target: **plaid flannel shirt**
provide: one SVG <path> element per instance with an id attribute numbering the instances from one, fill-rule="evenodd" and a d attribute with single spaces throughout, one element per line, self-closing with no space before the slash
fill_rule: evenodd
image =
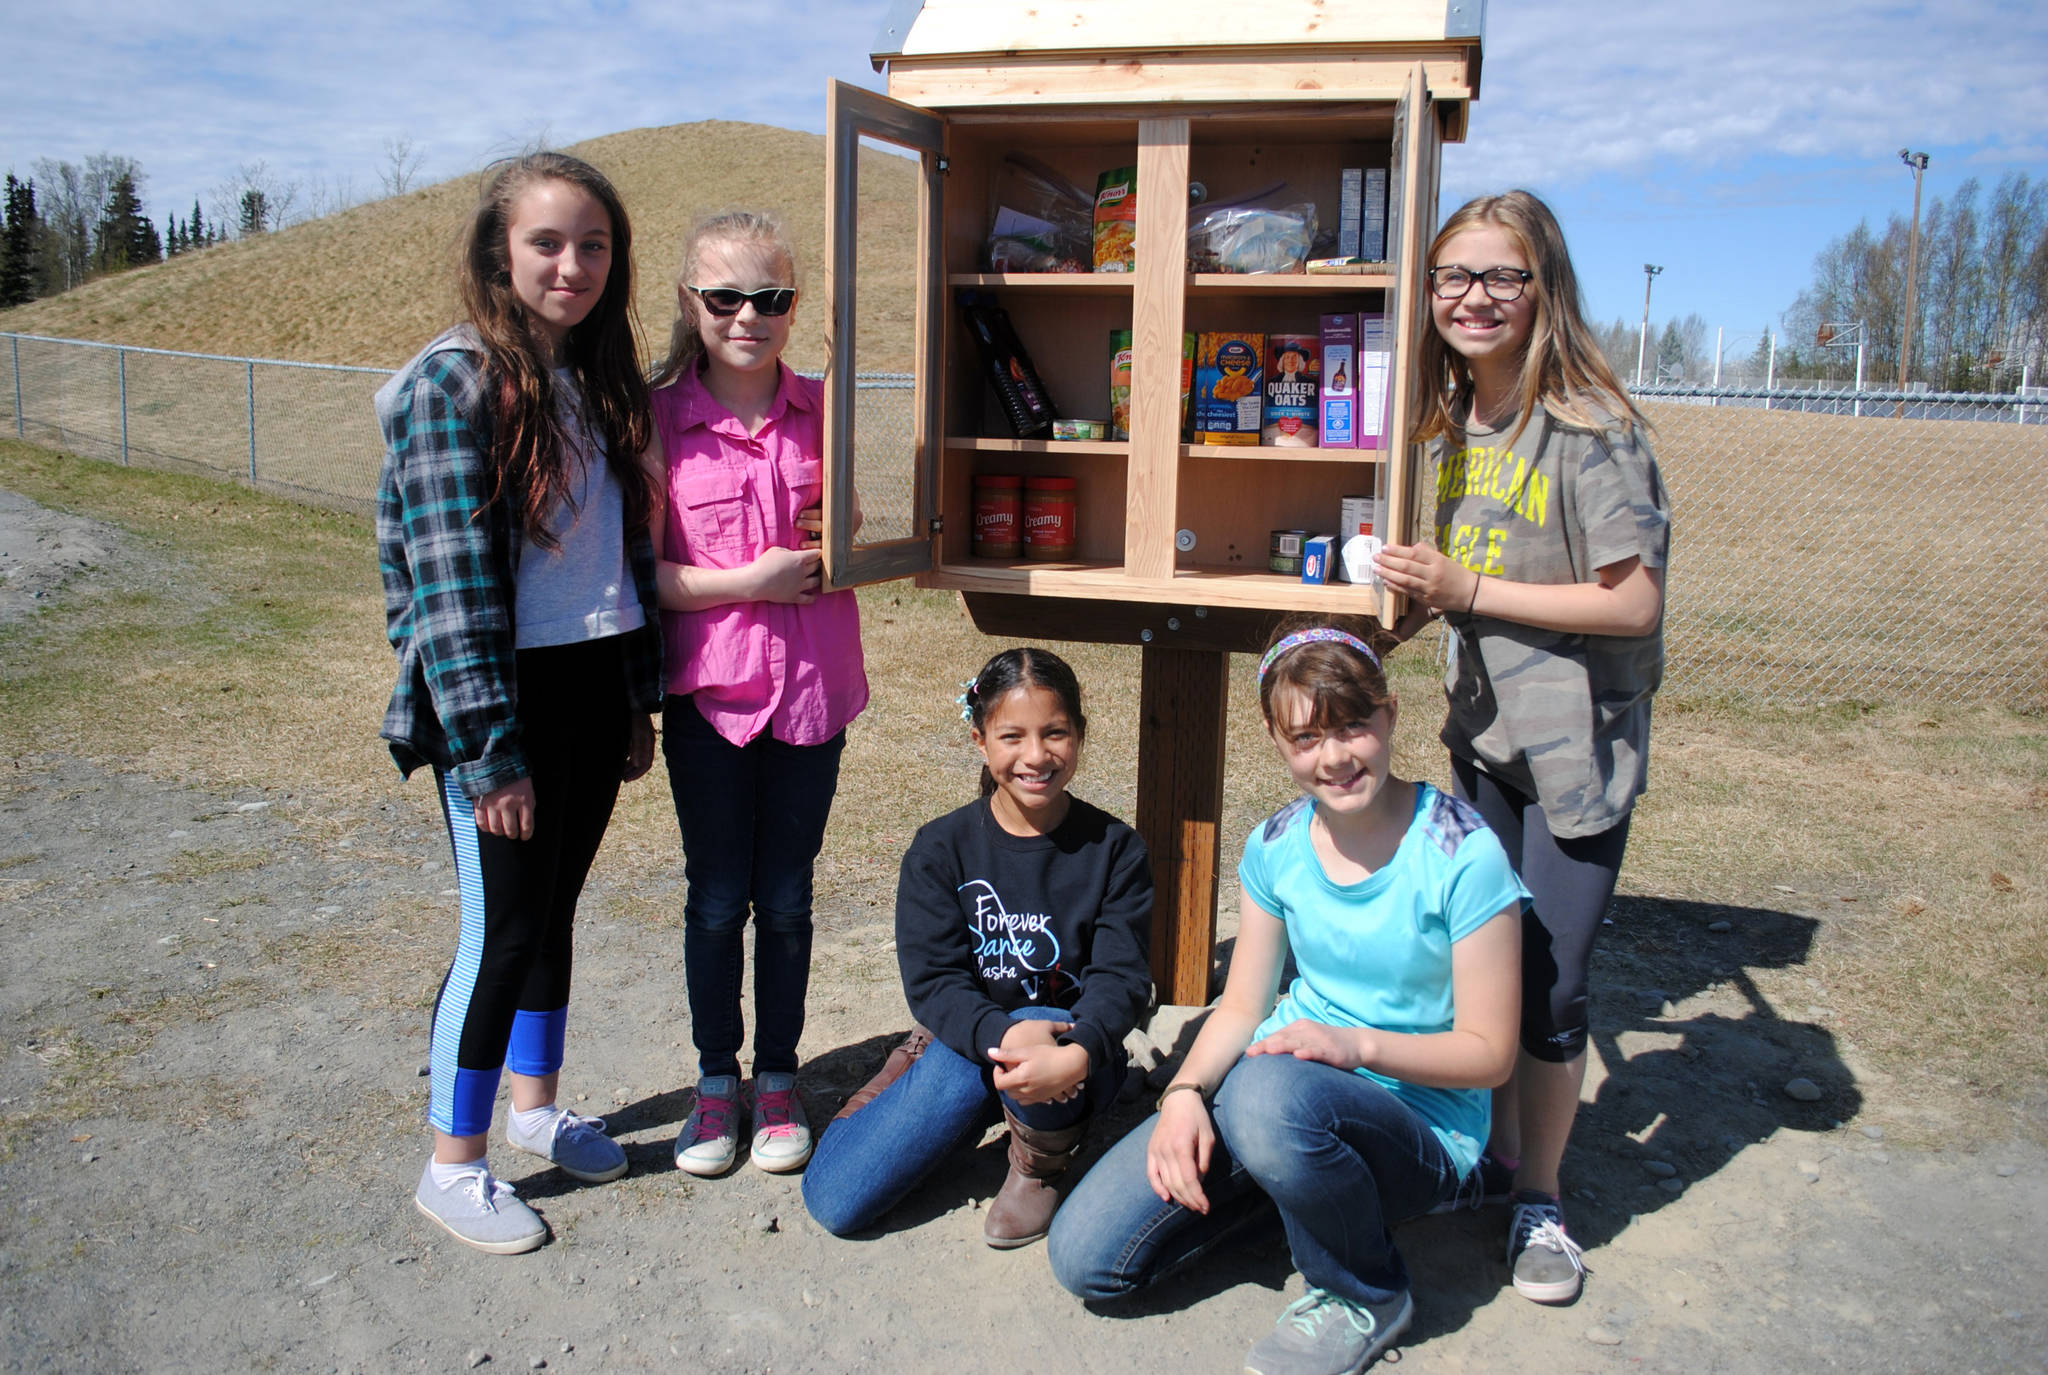
<path id="1" fill-rule="evenodd" d="M 477 799 L 529 775 L 518 720 L 513 606 L 518 545 L 506 503 L 488 501 L 487 453 L 490 433 L 483 356 L 465 326 L 439 336 L 376 393 L 376 407 L 387 448 L 380 484 L 376 525 L 390 641 L 397 653 L 400 672 L 381 730 L 403 775 L 425 764 L 453 775 L 467 796 Z M 633 708 L 651 713 L 660 707 L 662 665 L 654 553 L 650 533 L 640 526 L 628 531 L 631 562 L 647 625 L 624 638 L 628 691 Z"/>

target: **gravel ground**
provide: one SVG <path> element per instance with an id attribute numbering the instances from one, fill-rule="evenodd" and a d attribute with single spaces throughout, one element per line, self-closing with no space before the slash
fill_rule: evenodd
<path id="1" fill-rule="evenodd" d="M 0 1370 L 364 1371 L 489 1369 L 777 1371 L 1227 1371 L 1300 1286 L 1277 1230 L 1256 1231 L 1136 1304 L 1090 1310 L 1057 1289 L 1037 1248 L 998 1254 L 980 1244 L 980 1209 L 1003 1175 L 999 1133 L 944 1172 L 872 1238 L 838 1241 L 807 1222 L 796 1182 L 751 1169 L 701 1182 L 668 1167 L 690 1080 L 677 924 L 627 900 L 617 855 L 602 856 L 582 909 L 566 1096 L 609 1119 L 634 1165 L 624 1180 L 588 1187 L 498 1143 L 493 1163 L 549 1221 L 551 1243 L 527 1257 L 483 1257 L 432 1230 L 408 1200 L 423 1161 L 427 1015 L 455 933 L 452 869 L 428 789 L 414 785 L 368 805 L 276 791 L 211 792 L 65 756 L 11 759 L 0 782 Z M 2048 1152 L 2025 1141 L 1978 1141 L 1904 1096 L 1827 1031 L 1824 988 L 1808 1007 L 1773 1006 L 1756 977 L 1798 968 L 1817 924 L 1788 893 L 1783 911 L 1625 899 L 1596 972 L 1596 1057 L 1567 1173 L 1571 1222 L 1594 1273 L 1576 1306 L 1539 1309 L 1506 1288 L 1500 1211 L 1424 1219 L 1401 1228 L 1419 1299 L 1403 1371 L 2048 1370 Z M 818 1122 L 873 1068 L 904 1021 L 887 928 L 868 907 L 820 912 L 804 1091 Z M 0 499 L 0 608 L 31 607 L 120 553 L 110 532 Z M 1113 1127 L 1139 1116 L 1137 1084 Z"/>

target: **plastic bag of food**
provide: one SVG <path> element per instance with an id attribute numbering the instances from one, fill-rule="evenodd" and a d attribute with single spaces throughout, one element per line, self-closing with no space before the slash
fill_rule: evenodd
<path id="1" fill-rule="evenodd" d="M 1093 198 L 1049 166 L 1027 155 L 1013 153 L 1004 158 L 1003 177 L 997 191 L 998 209 L 987 247 L 991 272 L 1086 272 L 1092 270 Z"/>
<path id="2" fill-rule="evenodd" d="M 1192 221 L 1188 237 L 1188 270 L 1195 272 L 1260 274 L 1302 273 L 1317 231 L 1315 206 L 1306 202 L 1279 207 L 1248 205 L 1220 207 L 1206 211 Z"/>

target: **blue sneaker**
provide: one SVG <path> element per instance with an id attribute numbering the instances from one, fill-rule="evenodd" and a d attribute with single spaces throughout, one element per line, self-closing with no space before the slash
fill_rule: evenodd
<path id="1" fill-rule="evenodd" d="M 1451 1198 L 1432 1207 L 1429 1212 L 1432 1216 L 1508 1202 L 1514 1191 L 1514 1168 L 1502 1163 L 1490 1150 L 1483 1152 L 1475 1168 L 1460 1180 L 1456 1190 Z"/>
<path id="2" fill-rule="evenodd" d="M 552 1120 L 551 1126 L 530 1137 L 521 1135 L 515 1119 L 508 1123 L 507 1138 L 515 1147 L 549 1160 L 572 1178 L 591 1183 L 606 1182 L 624 1175 L 629 1168 L 624 1149 L 606 1135 L 606 1124 L 602 1118 L 579 1115 L 562 1109 Z"/>
<path id="3" fill-rule="evenodd" d="M 1384 1304 L 1369 1306 L 1356 1304 L 1314 1287 L 1284 1310 L 1272 1333 L 1255 1345 L 1246 1357 L 1245 1375 L 1355 1375 L 1380 1357 L 1410 1325 L 1413 1315 L 1412 1297 L 1405 1292 Z"/>
<path id="4" fill-rule="evenodd" d="M 434 1183 L 431 1161 L 423 1174 L 414 1199 L 418 1210 L 468 1246 L 492 1254 L 519 1254 L 539 1247 L 546 1239 L 546 1226 L 538 1216 L 517 1197 L 512 1186 L 494 1178 L 481 1160 L 444 1189 Z"/>

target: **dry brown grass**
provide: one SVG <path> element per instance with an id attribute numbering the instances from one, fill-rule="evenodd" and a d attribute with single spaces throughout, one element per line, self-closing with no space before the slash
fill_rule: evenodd
<path id="1" fill-rule="evenodd" d="M 1813 946 L 1789 968 L 1746 959 L 1739 932 L 1719 945 L 1784 1017 L 1821 1021 L 1855 1054 L 1892 1075 L 1898 1092 L 1982 1131 L 2048 1131 L 2048 845 L 2048 725 L 1996 707 L 1907 706 L 1770 709 L 1667 693 L 1658 706 L 1651 793 L 1638 812 L 1622 889 L 1630 896 L 1795 914 L 1816 922 Z M 157 570 L 131 587 L 74 592 L 38 621 L 0 632 L 0 740 L 14 757 L 50 750 L 220 789 L 252 786 L 306 798 L 299 823 L 321 833 L 398 796 L 434 825 L 426 788 L 399 787 L 375 735 L 390 676 L 368 534 L 363 523 L 185 478 L 117 469 L 0 442 L 0 487 L 130 528 Z M 861 594 L 873 703 L 852 732 L 820 876 L 820 922 L 886 984 L 895 868 L 915 826 L 972 795 L 976 767 L 952 697 L 992 649 L 950 596 L 892 584 Z M 596 874 L 622 920 L 671 923 L 679 849 L 660 769 L 625 793 Z M 1137 655 L 1127 648 L 1070 645 L 1093 722 L 1078 792 L 1127 816 L 1135 793 Z M 1289 794 L 1258 727 L 1249 660 L 1233 660 L 1223 845 L 1229 870 L 1249 828 Z M 422 914 L 392 910 L 358 941 L 311 940 L 303 958 L 368 971 L 362 995 L 406 1005 L 421 987 L 406 941 Z M 1441 695 L 1425 647 L 1394 660 L 1404 708 L 1396 761 L 1403 772 L 1442 780 Z M 1227 884 L 1220 935 L 1231 935 L 1234 892 Z"/>
<path id="2" fill-rule="evenodd" d="M 457 237 L 474 201 L 478 179 L 472 174 L 248 241 L 234 242 L 111 278 L 0 314 L 0 330 L 216 354 L 395 367 L 456 316 L 452 285 Z M 728 207 L 764 208 L 779 214 L 791 233 L 806 282 L 818 283 L 823 265 L 826 146 L 819 135 L 723 120 L 624 132 L 576 144 L 565 150 L 594 162 L 614 180 L 635 223 L 636 299 L 651 350 L 663 348 L 674 314 L 673 282 L 685 236 L 700 216 Z M 915 190 L 911 164 L 883 155 L 862 160 L 862 265 L 874 264 L 862 313 L 881 329 L 861 350 L 864 370 L 907 369 L 910 284 L 906 243 L 914 244 Z M 823 367 L 826 314 L 816 296 L 800 315 L 788 356 L 794 366 L 813 370 Z"/>

